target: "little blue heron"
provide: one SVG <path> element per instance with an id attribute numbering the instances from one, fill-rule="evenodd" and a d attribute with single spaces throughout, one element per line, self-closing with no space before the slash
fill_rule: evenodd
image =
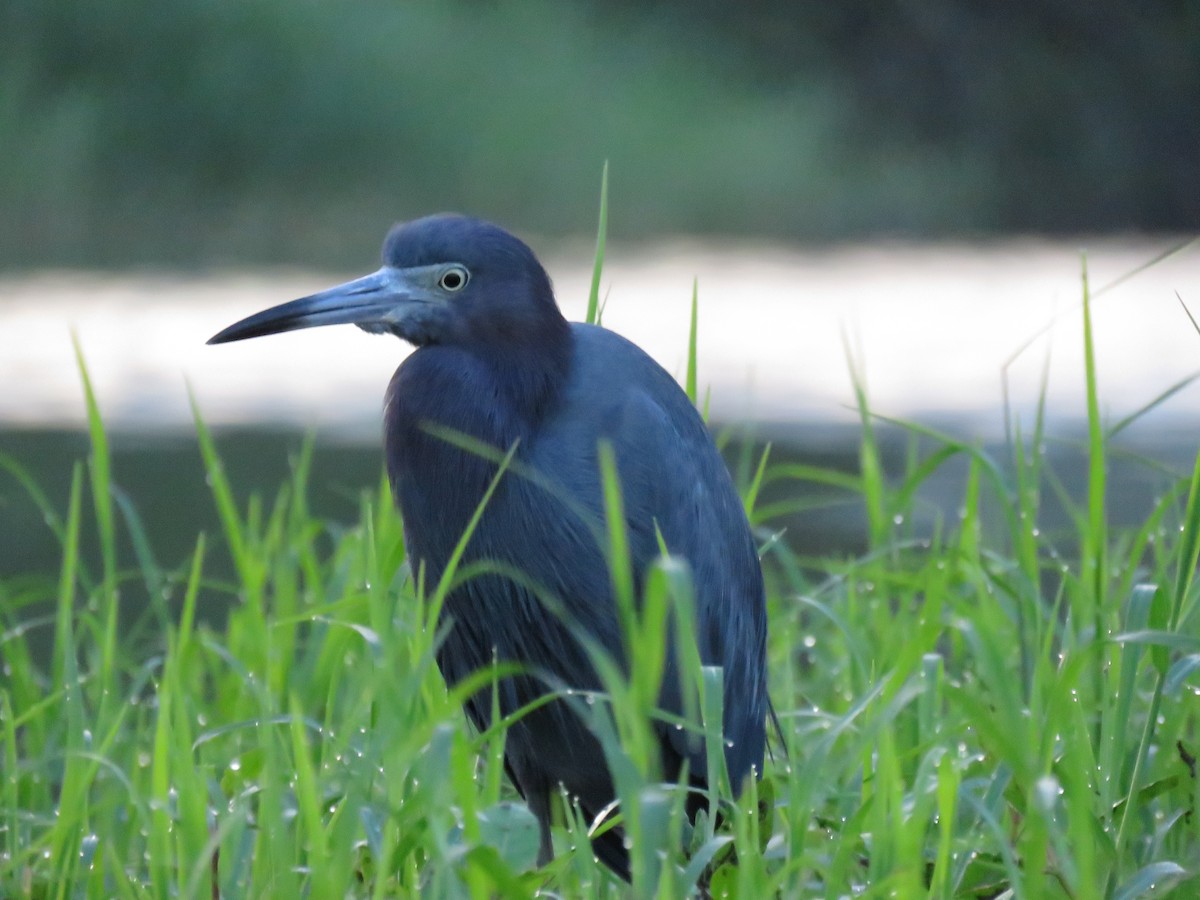
<path id="1" fill-rule="evenodd" d="M 481 730 L 490 726 L 494 705 L 506 717 L 550 691 L 601 691 L 593 654 L 597 646 L 621 661 L 624 645 L 607 546 L 597 536 L 605 514 L 599 445 L 611 447 L 623 501 L 629 559 L 639 597 L 647 569 L 665 550 L 689 563 L 694 583 L 694 632 L 702 664 L 723 667 L 723 732 L 727 769 L 734 789 L 762 770 L 768 702 L 765 662 L 766 615 L 761 567 L 743 506 L 702 418 L 670 375 L 634 344 L 601 327 L 567 322 L 557 307 L 549 277 L 528 245 L 499 227 L 473 218 L 446 213 L 398 225 L 385 238 L 382 269 L 356 280 L 255 314 L 217 333 L 208 343 L 220 343 L 321 325 L 352 323 L 371 333 L 392 333 L 418 348 L 396 370 L 385 396 L 386 465 L 414 573 L 423 565 L 426 585 L 437 584 L 501 464 L 470 442 L 513 454 L 467 544 L 461 564 L 487 563 L 491 570 L 453 586 L 444 602 L 437 662 L 450 686 L 497 661 L 518 664 L 524 671 L 467 700 L 466 715 Z M 552 858 L 550 797 L 563 789 L 591 822 L 609 811 L 616 794 L 600 742 L 562 694 L 513 722 L 506 734 L 505 767 L 540 825 L 539 866 Z M 662 776 L 676 782 L 686 765 L 692 787 L 705 791 L 708 771 L 704 745 L 671 724 L 658 724 Z M 592 841 L 597 856 L 627 879 L 629 859 L 620 829 L 611 828 Z M 671 651 L 659 702 L 665 711 L 682 715 L 684 705 Z"/>

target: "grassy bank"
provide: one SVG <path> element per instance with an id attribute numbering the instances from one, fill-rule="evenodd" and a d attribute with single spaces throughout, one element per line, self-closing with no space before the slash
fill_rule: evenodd
<path id="1" fill-rule="evenodd" d="M 885 478 L 865 384 L 851 353 L 862 426 L 859 472 L 852 475 L 796 465 L 750 464 L 743 494 L 759 536 L 769 584 L 771 685 L 790 753 L 777 749 L 762 781 L 731 806 L 723 822 L 685 830 L 675 796 L 652 783 L 642 732 L 646 691 L 613 682 L 617 711 L 596 717 L 615 765 L 634 852 L 635 894 L 677 896 L 711 869 L 713 894 L 744 897 L 783 896 L 1132 897 L 1163 893 L 1191 878 L 1200 864 L 1196 755 L 1200 750 L 1200 614 L 1194 576 L 1200 541 L 1200 473 L 1173 473 L 1145 460 L 1160 497 L 1146 521 L 1126 530 L 1110 526 L 1105 499 L 1111 428 L 1102 420 L 1086 319 L 1089 434 L 1077 460 L 1089 473 L 1084 496 L 1064 496 L 1043 455 L 1046 421 L 1013 421 L 1009 455 L 999 457 L 910 423 L 911 451 L 902 473 Z M 0 894 L 20 896 L 410 896 L 622 895 L 623 888 L 593 863 L 578 821 L 564 820 L 553 865 L 533 871 L 537 829 L 503 778 L 500 731 L 472 734 L 433 665 L 438 589 L 418 585 L 405 559 L 400 523 L 382 484 L 363 489 L 356 521 L 320 521 L 307 510 L 309 448 L 297 456 L 287 483 L 239 503 L 222 471 L 219 446 L 197 413 L 197 434 L 222 530 L 197 536 L 193 554 L 180 565 L 157 558 L 154 539 L 113 481 L 103 421 L 85 377 L 91 420 L 91 453 L 72 470 L 68 508 L 43 510 L 62 547 L 61 568 L 0 583 L 0 754 Z M 772 524 L 793 505 L 757 503 L 764 486 L 826 484 L 834 502 L 859 504 L 867 511 L 869 550 L 854 558 L 802 559 Z M 917 534 L 922 483 L 942 466 L 966 460 L 960 507 Z M 1051 534 L 1041 528 L 1040 509 L 1052 496 L 1071 510 L 1072 527 Z M 219 596 L 236 600 L 223 625 L 198 625 L 197 610 Z M 115 549 L 120 532 L 131 534 L 139 565 L 119 568 Z M 14 460 L 2 460 L 8 485 L 41 495 Z M 205 574 L 216 555 L 228 555 L 237 577 L 216 582 Z M 128 616 L 121 597 L 144 592 L 151 600 L 144 615 Z M 52 657 L 36 659 L 34 636 L 54 632 Z M 672 596 L 669 576 L 647 602 Z"/>

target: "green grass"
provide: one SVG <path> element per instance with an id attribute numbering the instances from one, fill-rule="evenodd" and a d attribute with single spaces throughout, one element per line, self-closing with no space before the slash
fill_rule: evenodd
<path id="1" fill-rule="evenodd" d="M 1110 429 L 1100 416 L 1094 355 L 1085 316 L 1088 433 L 1077 463 L 1088 471 L 1086 492 L 1070 497 L 1043 455 L 1048 422 L 1040 409 L 1031 423 L 1012 420 L 1008 452 L 998 455 L 911 422 L 905 465 L 886 471 L 859 362 L 848 354 L 863 426 L 858 474 L 752 459 L 743 495 L 762 543 L 769 586 L 771 686 L 789 748 L 718 822 L 684 827 L 679 794 L 656 784 L 648 729 L 662 658 L 663 623 L 688 604 L 688 572 L 664 560 L 639 604 L 632 602 L 618 527 L 609 536 L 633 678 L 600 661 L 612 699 L 594 712 L 634 841 L 634 895 L 672 897 L 693 890 L 707 868 L 717 896 L 1137 897 L 1194 891 L 1200 851 L 1195 755 L 1200 751 L 1200 593 L 1194 577 L 1200 544 L 1200 472 L 1158 475 L 1162 493 L 1145 522 L 1127 529 L 1111 525 L 1106 504 Z M 432 586 L 407 564 L 400 525 L 383 482 L 362 492 L 355 522 L 316 520 L 306 502 L 311 442 L 297 455 L 289 482 L 239 503 L 223 472 L 219 449 L 197 410 L 195 427 L 222 530 L 196 537 L 194 554 L 177 566 L 161 565 L 146 527 L 112 482 L 107 439 L 81 356 L 92 451 L 72 472 L 67 511 L 53 510 L 14 460 L 0 460 L 12 486 L 34 497 L 62 548 L 60 571 L 0 583 L 0 896 L 319 897 L 626 895 L 626 889 L 593 862 L 578 818 L 564 814 L 552 865 L 535 870 L 536 827 L 502 775 L 503 721 L 483 735 L 470 732 L 459 709 L 462 695 L 506 673 L 501 666 L 448 693 L 433 662 L 437 610 L 455 574 Z M 865 509 L 869 549 L 857 558 L 808 559 L 776 532 L 778 520 L 801 505 L 785 498 L 800 482 L 816 483 Z M 962 464 L 961 503 L 919 532 L 925 480 L 950 463 Z M 699 707 L 687 719 L 719 722 L 720 673 L 693 664 Z M 236 601 L 226 620 L 210 625 L 200 609 L 222 596 Z M 1066 506 L 1070 527 L 1050 533 L 1043 508 L 1051 500 Z M 132 539 L 138 565 L 119 569 L 115 542 L 122 531 Z M 140 618 L 131 618 L 120 598 L 145 590 L 153 600 Z M 217 582 L 207 575 L 215 554 L 229 556 L 235 577 Z M 39 659 L 36 638 L 53 632 L 53 654 Z M 610 521 L 619 521 L 620 494 L 609 490 Z M 695 398 L 694 352 L 687 381 Z"/>

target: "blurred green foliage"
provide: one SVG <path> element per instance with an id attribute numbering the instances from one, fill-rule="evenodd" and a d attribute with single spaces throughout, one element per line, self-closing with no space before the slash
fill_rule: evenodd
<path id="1" fill-rule="evenodd" d="M 754 0 L 745 4 L 599 3 L 363 0 L 350 4 L 264 0 L 122 0 L 92 5 L 53 0 L 7 0 L 0 16 L 0 266 L 23 268 L 46 265 L 208 264 L 298 261 L 353 266 L 393 220 L 449 207 L 474 212 L 543 235 L 591 234 L 600 167 L 611 160 L 614 237 L 637 237 L 658 232 L 769 235 L 800 239 L 984 233 L 1000 230 L 1084 231 L 1194 228 L 1200 213 L 1200 14 L 1191 2 L 981 4 L 797 0 Z"/>

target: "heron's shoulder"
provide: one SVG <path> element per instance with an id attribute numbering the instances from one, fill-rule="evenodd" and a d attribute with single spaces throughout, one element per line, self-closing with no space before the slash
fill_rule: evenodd
<path id="1" fill-rule="evenodd" d="M 615 397 L 625 390 L 647 391 L 663 400 L 687 399 L 678 385 L 668 372 L 636 344 L 615 332 L 599 326 L 572 322 L 572 338 L 574 345 L 572 356 L 572 376 L 575 381 L 605 388 L 602 393 Z"/>
<path id="2" fill-rule="evenodd" d="M 600 433 L 619 442 L 623 439 L 634 441 L 647 450 L 657 440 L 671 445 L 680 440 L 689 445 L 706 444 L 709 440 L 701 419 L 682 388 L 673 377 L 637 345 L 616 333 L 600 327 L 576 323 L 572 325 L 574 346 L 570 377 L 565 399 L 572 420 L 586 422 Z"/>
<path id="3" fill-rule="evenodd" d="M 571 322 L 572 338 L 575 344 L 576 352 L 591 355 L 599 354 L 614 356 L 647 356 L 635 343 L 615 332 L 602 326 L 576 322 Z"/>

